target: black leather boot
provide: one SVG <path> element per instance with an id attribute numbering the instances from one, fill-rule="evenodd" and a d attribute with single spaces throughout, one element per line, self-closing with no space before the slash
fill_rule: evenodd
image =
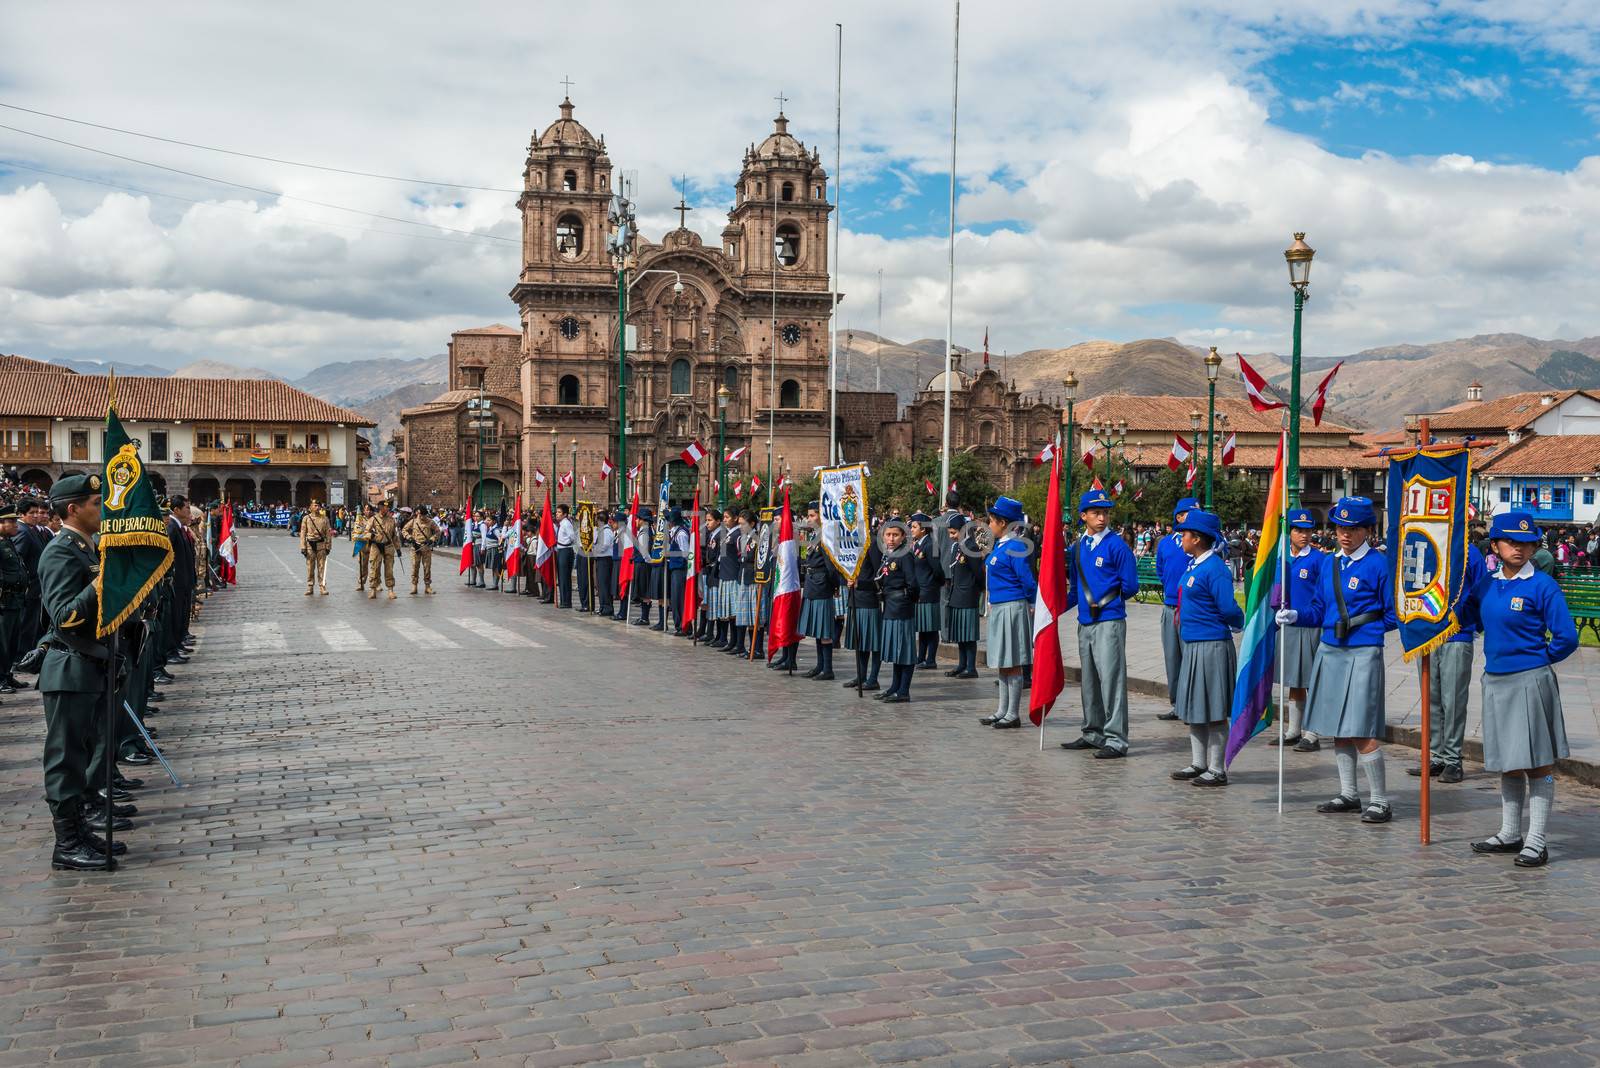
<path id="1" fill-rule="evenodd" d="M 79 817 L 79 802 L 75 800 L 57 804 L 51 813 L 55 839 L 51 865 L 53 870 L 76 870 L 80 871 L 109 870 L 110 863 L 105 853 L 95 851 L 84 839 Z"/>
<path id="2" fill-rule="evenodd" d="M 104 834 L 106 829 L 104 807 L 92 805 L 83 810 L 81 818 L 81 825 L 83 830 Z M 118 832 L 132 829 L 133 825 L 129 819 L 123 817 L 113 816 L 112 825 L 113 829 Z"/>

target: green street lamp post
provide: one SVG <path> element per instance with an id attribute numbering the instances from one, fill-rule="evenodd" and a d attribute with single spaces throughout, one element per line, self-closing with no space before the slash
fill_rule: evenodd
<path id="1" fill-rule="evenodd" d="M 478 399 L 469 399 L 467 406 L 470 411 L 475 409 L 474 420 L 477 429 L 478 478 L 475 492 L 469 496 L 477 507 L 481 507 L 484 483 L 485 462 L 484 457 L 484 425 L 486 404 L 484 383 L 480 379 Z"/>
<path id="2" fill-rule="evenodd" d="M 1075 433 L 1074 410 L 1079 381 L 1074 370 L 1069 369 L 1067 377 L 1063 380 L 1067 410 L 1066 453 L 1062 458 L 1062 465 L 1066 474 L 1065 496 L 1063 506 L 1071 515 L 1073 507 L 1074 470 L 1077 459 L 1077 452 L 1075 442 Z"/>
<path id="3" fill-rule="evenodd" d="M 1305 244 L 1305 232 L 1295 232 L 1293 244 L 1284 253 L 1292 286 L 1295 294 L 1292 352 L 1290 404 L 1286 417 L 1288 421 L 1288 451 L 1286 477 L 1291 507 L 1298 507 L 1300 503 L 1300 473 L 1299 460 L 1301 393 L 1302 327 L 1303 305 L 1308 298 L 1307 291 L 1314 250 Z"/>
<path id="4" fill-rule="evenodd" d="M 1114 424 L 1108 417 L 1086 425 L 1095 443 L 1106 451 L 1107 477 L 1114 485 L 1115 477 L 1116 450 L 1125 446 L 1128 423 L 1126 419 L 1118 419 Z M 1124 456 L 1125 467 L 1131 475 L 1131 467 Z"/>
<path id="5" fill-rule="evenodd" d="M 552 426 L 549 432 L 550 436 L 551 456 L 551 469 L 548 477 L 553 480 L 557 479 L 557 471 L 558 471 L 556 450 L 557 446 L 557 430 Z M 553 491 L 550 499 L 553 499 Z"/>
<path id="6" fill-rule="evenodd" d="M 732 395 L 725 382 L 719 388 L 716 394 L 719 420 L 717 475 L 717 493 L 719 509 L 726 509 L 726 473 L 725 466 L 726 450 L 725 446 L 726 416 L 726 409 Z"/>
<path id="7" fill-rule="evenodd" d="M 1216 349 L 1213 345 L 1204 361 L 1208 383 L 1207 434 L 1205 501 L 1205 507 L 1207 511 L 1215 512 L 1213 491 L 1215 431 L 1216 416 L 1215 405 L 1216 382 L 1222 360 Z"/>

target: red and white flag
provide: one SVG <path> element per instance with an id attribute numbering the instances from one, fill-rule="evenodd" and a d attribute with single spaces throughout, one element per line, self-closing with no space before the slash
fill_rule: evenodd
<path id="1" fill-rule="evenodd" d="M 521 544 L 522 528 L 521 500 L 519 495 L 515 498 L 513 515 L 511 521 L 511 533 L 509 543 L 506 549 L 505 568 L 506 574 L 514 578 L 519 574 L 523 554 Z"/>
<path id="2" fill-rule="evenodd" d="M 232 502 L 228 502 L 224 507 L 220 525 L 218 544 L 218 552 L 223 561 L 221 568 L 221 577 L 226 584 L 237 585 L 238 544 L 234 531 L 234 519 Z"/>
<path id="3" fill-rule="evenodd" d="M 732 488 L 732 495 L 736 498 L 742 495 L 744 482 L 741 480 L 735 482 Z"/>
<path id="4" fill-rule="evenodd" d="M 571 485 L 572 481 L 572 471 L 559 476 L 556 483 L 556 490 L 563 491 Z"/>
<path id="5" fill-rule="evenodd" d="M 741 458 L 748 450 L 748 445 L 744 445 L 732 450 L 727 454 L 725 462 L 732 463 Z"/>
<path id="6" fill-rule="evenodd" d="M 1048 442 L 1034 459 L 1035 467 L 1053 461 L 1056 455 L 1057 447 L 1055 442 Z"/>
<path id="7" fill-rule="evenodd" d="M 601 461 L 600 470 L 600 476 L 602 480 L 608 480 L 614 470 L 614 466 L 608 457 L 603 457 Z"/>
<path id="8" fill-rule="evenodd" d="M 1135 502 L 1141 500 L 1144 494 L 1144 490 L 1142 486 L 1136 490 L 1134 498 Z"/>
<path id="9" fill-rule="evenodd" d="M 719 480 L 713 478 L 711 483 L 713 494 L 720 494 L 721 489 Z"/>
<path id="10" fill-rule="evenodd" d="M 1058 629 L 1058 617 L 1067 610 L 1067 588 L 1064 546 L 1060 523 L 1048 522 L 1044 525 L 1037 599 L 1034 603 L 1032 684 L 1029 695 L 1029 719 L 1040 728 L 1064 688 L 1064 671 Z M 1058 455 L 1053 461 L 1045 514 L 1058 517 L 1061 512 L 1060 489 L 1061 478 L 1060 459 Z"/>
<path id="11" fill-rule="evenodd" d="M 1192 446 L 1180 435 L 1175 434 L 1175 439 L 1167 463 L 1170 470 L 1177 471 L 1192 455 Z"/>
<path id="12" fill-rule="evenodd" d="M 1197 475 L 1197 467 L 1192 461 L 1187 470 L 1185 481 L 1185 488 L 1192 488 Z"/>
<path id="13" fill-rule="evenodd" d="M 1327 392 L 1334 378 L 1342 366 L 1342 359 L 1321 381 L 1316 388 L 1312 408 L 1315 426 L 1320 426 L 1320 422 L 1327 398 Z"/>
<path id="14" fill-rule="evenodd" d="M 629 587 L 634 573 L 634 551 L 638 528 L 638 511 L 639 501 L 637 489 L 633 494 L 627 524 L 627 536 L 621 549 L 618 576 L 619 596 L 625 605 Z"/>
<path id="15" fill-rule="evenodd" d="M 553 588 L 555 581 L 555 560 L 554 549 L 557 537 L 553 519 L 553 509 L 550 491 L 547 489 L 544 507 L 540 523 L 537 553 L 534 563 L 535 567 L 547 589 Z"/>
<path id="16" fill-rule="evenodd" d="M 1221 451 L 1221 462 L 1224 467 L 1230 466 L 1234 463 L 1236 456 L 1236 432 L 1230 432 L 1223 444 Z"/>
<path id="17" fill-rule="evenodd" d="M 777 489 L 785 489 L 790 484 L 789 475 L 785 474 L 780 476 L 779 481 L 776 486 Z"/>
<path id="18" fill-rule="evenodd" d="M 704 524 L 697 521 L 691 523 L 690 538 L 690 549 L 687 557 L 685 571 L 685 583 L 682 601 L 683 607 L 682 617 L 689 629 L 694 630 L 694 621 L 701 607 L 698 578 L 700 571 L 701 545 L 701 530 Z M 697 486 L 694 497 L 691 515 L 698 517 L 700 513 L 700 492 Z"/>
<path id="19" fill-rule="evenodd" d="M 474 539 L 476 524 L 470 502 L 463 509 L 465 538 L 461 553 L 458 574 L 464 574 L 473 566 L 474 554 Z"/>
<path id="20" fill-rule="evenodd" d="M 627 476 L 630 481 L 638 480 L 642 467 L 642 461 L 629 469 Z"/>
<path id="21" fill-rule="evenodd" d="M 1271 400 L 1268 395 L 1268 385 L 1265 379 L 1248 364 L 1241 354 L 1236 353 L 1248 399 L 1255 411 L 1262 412 L 1285 407 L 1284 403 Z"/>
<path id="22" fill-rule="evenodd" d="M 1119 478 L 1114 484 L 1111 491 L 1111 496 L 1114 498 L 1119 497 L 1124 491 L 1124 481 Z"/>
<path id="23" fill-rule="evenodd" d="M 1094 476 L 1090 489 L 1094 490 L 1103 491 L 1104 487 L 1098 476 Z"/>
<path id="24" fill-rule="evenodd" d="M 1092 471 L 1094 467 L 1095 463 L 1096 444 L 1091 443 L 1082 456 L 1083 464 Z"/>
<path id="25" fill-rule="evenodd" d="M 579 476 L 579 481 L 580 489 L 587 491 L 587 474 Z"/>
<path id="26" fill-rule="evenodd" d="M 767 651 L 769 661 L 778 652 L 797 642 L 797 625 L 801 603 L 801 589 L 798 567 L 798 550 L 793 528 L 788 492 L 785 491 L 774 562 L 776 569 Z"/>
<path id="27" fill-rule="evenodd" d="M 704 449 L 697 439 L 691 441 L 679 456 L 688 465 L 695 466 L 706 454 Z"/>
<path id="28" fill-rule="evenodd" d="M 956 480 L 952 479 L 949 486 L 949 492 L 953 493 L 957 491 L 957 485 Z"/>
<path id="29" fill-rule="evenodd" d="M 750 495 L 752 499 L 756 496 L 762 485 L 760 477 L 752 475 L 751 480 Z"/>
<path id="30" fill-rule="evenodd" d="M 935 495 L 937 491 L 935 485 L 931 479 L 925 479 L 925 485 L 927 492 L 931 495 Z"/>
<path id="31" fill-rule="evenodd" d="M 533 478 L 535 486 L 543 486 L 546 481 L 546 475 L 540 468 L 535 467 L 533 474 Z"/>

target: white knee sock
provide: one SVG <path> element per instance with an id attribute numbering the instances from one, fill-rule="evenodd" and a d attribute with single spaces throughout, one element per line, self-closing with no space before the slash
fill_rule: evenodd
<path id="1" fill-rule="evenodd" d="M 1304 718 L 1305 704 L 1304 698 L 1293 698 L 1290 704 L 1286 735 L 1291 738 L 1301 733 Z"/>
<path id="2" fill-rule="evenodd" d="M 1354 745 L 1346 742 L 1335 742 L 1334 748 L 1336 765 L 1339 778 L 1341 796 L 1349 798 L 1360 798 L 1356 780 L 1356 751 Z"/>
<path id="3" fill-rule="evenodd" d="M 1207 728 L 1208 732 L 1205 751 L 1207 768 L 1214 775 L 1224 774 L 1223 758 L 1227 724 L 1212 724 Z"/>
<path id="4" fill-rule="evenodd" d="M 1530 777 L 1529 786 L 1529 828 L 1525 839 L 1524 852 L 1536 853 L 1546 846 L 1546 825 L 1554 803 L 1555 789 L 1553 775 L 1547 775 L 1535 778 Z"/>
<path id="5" fill-rule="evenodd" d="M 1008 677 L 1010 696 L 1008 719 L 1019 719 L 1024 701 L 1024 687 L 1023 683 L 1024 677 L 1020 671 Z"/>
<path id="6" fill-rule="evenodd" d="M 1207 727 L 1203 725 L 1189 725 L 1189 737 L 1191 745 L 1191 765 L 1200 768 L 1206 767 L 1206 751 Z"/>
<path id="7" fill-rule="evenodd" d="M 1381 748 L 1368 753 L 1361 753 L 1356 760 L 1363 769 L 1371 791 L 1371 804 L 1387 803 L 1384 759 Z"/>
<path id="8" fill-rule="evenodd" d="M 1510 843 L 1522 837 L 1521 824 L 1526 792 L 1526 777 L 1523 772 L 1502 773 L 1500 780 L 1500 786 L 1502 805 L 1502 826 L 1493 839 L 1502 844 Z"/>
<path id="9" fill-rule="evenodd" d="M 997 705 L 995 717 L 998 721 L 1006 718 L 1009 704 L 1009 693 L 1008 684 L 1009 675 L 999 675 L 996 679 Z"/>

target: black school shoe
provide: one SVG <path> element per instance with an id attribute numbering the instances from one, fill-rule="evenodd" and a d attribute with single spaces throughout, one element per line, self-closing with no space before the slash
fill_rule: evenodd
<path id="1" fill-rule="evenodd" d="M 1362 807 L 1360 799 L 1343 795 L 1339 796 L 1317 805 L 1316 811 L 1320 813 L 1345 813 L 1361 811 Z"/>
<path id="2" fill-rule="evenodd" d="M 1225 787 L 1228 783 L 1226 773 L 1214 773 L 1208 770 L 1205 773 L 1193 779 L 1191 785 L 1198 787 Z"/>
<path id="3" fill-rule="evenodd" d="M 1126 750 L 1113 749 L 1103 746 L 1095 753 L 1093 758 L 1099 760 L 1124 758 L 1127 754 Z"/>
<path id="4" fill-rule="evenodd" d="M 1361 822 L 1371 824 L 1384 824 L 1390 822 L 1392 818 L 1392 809 L 1387 802 L 1370 804 L 1362 813 Z"/>
<path id="5" fill-rule="evenodd" d="M 1195 765 L 1191 765 L 1170 773 L 1170 778 L 1174 780 L 1181 781 L 1193 780 L 1203 774 L 1207 769 L 1203 767 Z"/>
<path id="6" fill-rule="evenodd" d="M 1500 842 L 1497 835 L 1488 839 L 1471 843 L 1470 848 L 1474 853 L 1482 855 L 1507 854 L 1520 853 L 1523 847 L 1524 840 L 1520 837 L 1508 842 Z"/>
<path id="7" fill-rule="evenodd" d="M 1548 862 L 1548 851 L 1544 848 L 1540 848 L 1536 854 L 1525 851 L 1518 853 L 1513 862 L 1515 866 L 1523 868 L 1535 868 L 1545 866 Z"/>
<path id="8" fill-rule="evenodd" d="M 1442 761 L 1431 761 L 1429 767 L 1429 773 L 1430 777 L 1439 777 L 1445 769 L 1447 765 Z M 1407 774 L 1412 777 L 1421 777 L 1422 770 L 1420 766 L 1407 767 Z"/>

